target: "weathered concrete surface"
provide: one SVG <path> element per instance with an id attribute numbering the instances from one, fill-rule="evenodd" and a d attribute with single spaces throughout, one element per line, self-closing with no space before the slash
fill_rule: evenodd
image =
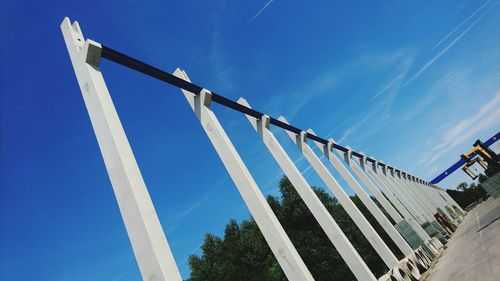
<path id="1" fill-rule="evenodd" d="M 496 281 L 500 280 L 500 198 L 488 200 L 479 205 L 468 214 L 453 236 L 447 248 L 432 270 L 427 280 L 432 281 Z"/>

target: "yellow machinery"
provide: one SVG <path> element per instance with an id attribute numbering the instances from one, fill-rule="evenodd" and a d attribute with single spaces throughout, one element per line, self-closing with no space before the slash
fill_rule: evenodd
<path id="1" fill-rule="evenodd" d="M 491 177 L 497 173 L 500 169 L 500 155 L 497 155 L 494 151 L 489 148 L 493 144 L 500 139 L 500 132 L 498 132 L 493 136 L 484 142 L 477 140 L 474 144 L 474 148 L 466 154 L 461 155 L 460 160 L 455 163 L 449 168 L 430 181 L 430 184 L 437 184 L 442 180 L 461 167 L 463 171 L 473 179 L 477 179 L 478 175 L 472 171 L 471 166 L 478 162 L 483 168 L 487 177 Z"/>
<path id="2" fill-rule="evenodd" d="M 488 169 L 488 162 L 484 160 L 487 159 L 493 161 L 495 158 L 478 144 L 477 145 L 467 153 L 462 155 L 461 154 L 461 158 L 465 160 L 466 164 L 462 167 L 462 170 L 470 177 L 474 180 L 478 177 L 478 174 L 474 172 L 471 168 L 475 163 L 477 163 L 482 166 L 484 170 Z M 477 157 L 473 156 L 477 155 Z"/>

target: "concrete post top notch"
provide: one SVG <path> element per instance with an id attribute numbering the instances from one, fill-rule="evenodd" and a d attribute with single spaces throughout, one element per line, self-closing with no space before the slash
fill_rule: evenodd
<path id="1" fill-rule="evenodd" d="M 278 120 L 287 124 L 289 124 L 289 123 L 285 117 L 281 115 L 278 117 Z"/>
<path id="2" fill-rule="evenodd" d="M 348 145 L 346 147 L 347 151 L 348 152 L 344 153 L 344 158 L 346 163 L 350 166 L 351 165 L 350 161 L 351 163 L 352 155 L 352 147 Z"/>
<path id="3" fill-rule="evenodd" d="M 265 128 L 269 129 L 270 127 L 270 116 L 263 114 L 261 118 L 256 121 L 260 122 Z M 252 108 L 246 99 L 242 97 L 240 97 L 236 102 L 247 107 L 248 108 Z"/>
<path id="4" fill-rule="evenodd" d="M 249 108 L 250 108 L 250 107 L 246 99 L 242 97 L 240 97 L 237 101 L 237 103 L 244 105 Z"/>
<path id="5" fill-rule="evenodd" d="M 68 17 L 65 17 L 62 22 L 60 26 L 60 27 L 63 32 L 70 31 L 70 33 L 74 42 L 72 43 L 78 47 L 79 48 L 75 51 L 79 51 L 83 46 L 85 40 L 82 32 L 78 22 L 74 21 L 72 25 Z"/>
<path id="6" fill-rule="evenodd" d="M 302 151 L 304 143 L 306 143 L 307 139 L 307 133 L 304 131 L 302 131 L 298 134 L 288 131 L 286 131 L 289 136 L 291 137 L 295 136 L 295 142 L 300 151 Z M 284 116 L 280 116 L 279 115 L 278 120 L 286 124 L 290 124 Z"/>
<path id="7" fill-rule="evenodd" d="M 95 67 L 99 67 L 102 49 L 101 44 L 90 39 L 85 39 L 82 32 L 78 22 L 74 21 L 72 25 L 68 17 L 65 17 L 62 22 L 60 26 L 61 30 L 65 33 L 70 33 L 73 44 L 68 45 L 69 48 L 76 47 L 74 51 L 85 58 L 85 62 Z"/>
<path id="8" fill-rule="evenodd" d="M 270 117 L 267 115 L 265 114 L 261 117 L 260 121 L 263 127 L 268 128 L 269 130 L 270 126 Z"/>
<path id="9" fill-rule="evenodd" d="M 200 93 L 200 100 L 205 107 L 210 108 L 211 106 L 212 97 L 212 93 L 208 90 L 206 89 L 202 89 Z"/>
<path id="10" fill-rule="evenodd" d="M 307 141 L 307 133 L 305 131 L 301 131 L 299 135 L 296 137 L 299 137 L 301 142 L 304 143 Z"/>
<path id="11" fill-rule="evenodd" d="M 328 151 L 333 151 L 334 147 L 333 149 L 333 144 L 337 144 L 335 140 L 333 138 L 329 138 L 328 140 L 327 147 Z"/>
<path id="12" fill-rule="evenodd" d="M 312 134 L 312 135 L 316 135 L 314 131 L 312 131 L 314 130 L 310 128 L 306 130 L 306 132 Z"/>

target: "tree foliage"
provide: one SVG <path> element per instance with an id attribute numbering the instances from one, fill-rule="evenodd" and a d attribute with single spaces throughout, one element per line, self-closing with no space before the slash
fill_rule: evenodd
<path id="1" fill-rule="evenodd" d="M 468 185 L 468 184 L 464 182 L 458 184 L 456 190 L 447 190 L 447 193 L 461 206 L 459 207 L 465 208 L 474 202 L 476 202 L 480 199 L 484 200 L 488 198 L 487 192 L 481 187 L 481 183 L 485 181 L 488 177 L 480 173 L 479 178 L 479 183 L 480 184 L 476 185 L 475 181 Z"/>
<path id="2" fill-rule="evenodd" d="M 255 280 L 264 281 L 287 280 L 277 261 L 271 251 L 253 218 L 238 223 L 232 219 L 226 226 L 223 239 L 211 234 L 206 234 L 204 242 L 201 248 L 202 252 L 200 256 L 192 255 L 188 258 L 191 271 L 190 281 L 231 280 Z M 316 280 L 355 280 L 354 276 L 319 225 L 288 179 L 284 177 L 279 183 L 281 198 L 269 196 L 267 200 L 276 215 L 304 261 Z M 375 251 L 338 202 L 322 188 L 313 187 L 314 191 L 339 225 L 368 266 L 376 276 L 380 276 L 388 270 Z M 403 256 L 357 197 L 350 197 L 399 259 Z"/>
<path id="3" fill-rule="evenodd" d="M 461 182 L 463 183 L 458 184 L 456 188 L 458 190 L 463 191 L 467 189 L 468 188 L 468 184 L 465 182 Z"/>

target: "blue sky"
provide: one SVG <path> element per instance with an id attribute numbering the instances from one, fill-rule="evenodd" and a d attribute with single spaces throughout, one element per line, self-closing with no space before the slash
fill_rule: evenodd
<path id="1" fill-rule="evenodd" d="M 383 3 L 366 1 L 149 1 L 60 1 L 2 1 L 0 12 L 1 43 L 0 88 L 1 101 L 0 280 L 138 280 L 140 276 L 59 28 L 64 15 L 79 21 L 85 36 L 169 71 L 179 67 L 186 70 L 192 81 L 235 100 L 243 95 L 254 108 L 274 116 L 284 115 L 293 124 L 304 129 L 313 128 L 318 135 L 328 137 L 429 180 L 448 167 L 479 138 L 487 139 L 500 129 L 500 6 L 497 1 L 387 1 Z M 206 232 L 221 234 L 229 218 L 248 218 L 248 211 L 204 133 L 179 90 L 104 60 L 102 70 L 183 277 L 190 275 L 186 257 L 197 250 Z M 214 110 L 261 188 L 267 194 L 275 194 L 281 172 L 244 117 L 214 104 Z M 273 130 L 312 185 L 324 186 L 282 131 Z M 467 178 L 461 171 L 442 182 L 442 187 L 451 188 Z"/>

